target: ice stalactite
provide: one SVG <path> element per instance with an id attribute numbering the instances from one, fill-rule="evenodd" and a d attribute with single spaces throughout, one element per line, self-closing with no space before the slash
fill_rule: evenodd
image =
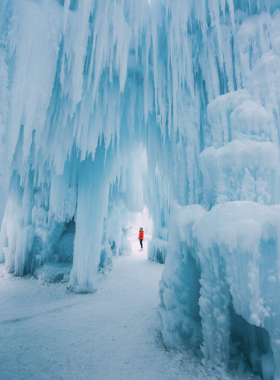
<path id="1" fill-rule="evenodd" d="M 153 0 L 117 0 L 61 1 L 3 0 L 0 5 L 0 158 L 1 219 L 0 256 L 8 271 L 17 275 L 39 272 L 43 263 L 73 264 L 69 285 L 76 292 L 95 291 L 96 273 L 110 265 L 112 255 L 131 251 L 126 236 L 127 212 L 141 212 L 146 204 L 153 219 L 153 236 L 149 246 L 149 258 L 166 263 L 160 287 L 162 330 L 166 344 L 170 347 L 185 344 L 201 345 L 206 364 L 242 372 L 246 363 L 268 380 L 280 378 L 279 317 L 277 298 L 279 291 L 279 250 L 278 243 L 280 79 L 280 0 L 213 0 L 209 1 Z M 246 340 L 257 342 L 257 352 Z M 69 271 L 58 276 L 68 279 Z M 242 328 L 237 328 L 239 317 Z"/>

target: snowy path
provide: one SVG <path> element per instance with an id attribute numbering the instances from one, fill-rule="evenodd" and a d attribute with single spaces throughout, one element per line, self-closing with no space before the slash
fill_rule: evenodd
<path id="1" fill-rule="evenodd" d="M 32 380 L 55 379 L 80 380 L 84 379 L 105 380 L 121 380 L 210 379 L 198 360 L 191 352 L 173 353 L 166 351 L 162 343 L 159 330 L 159 322 L 156 312 L 156 308 L 159 302 L 158 293 L 158 284 L 163 268 L 160 264 L 152 263 L 147 260 L 146 243 L 144 252 L 139 252 L 138 241 L 133 241 L 133 256 L 114 259 L 114 269 L 106 276 L 100 275 L 98 291 L 94 294 L 78 295 L 68 292 L 64 284 L 41 285 L 35 279 L 20 279 L 9 276 L 0 278 L 0 380 Z"/>

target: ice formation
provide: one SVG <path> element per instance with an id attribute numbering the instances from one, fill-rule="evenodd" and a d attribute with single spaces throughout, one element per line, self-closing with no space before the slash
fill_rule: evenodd
<path id="1" fill-rule="evenodd" d="M 248 363 L 267 380 L 280 378 L 280 326 L 278 294 L 280 290 L 279 225 L 280 221 L 279 196 L 280 0 L 38 0 L 2 0 L 0 4 L 0 217 L 2 221 L 0 241 L 0 258 L 9 272 L 19 275 L 33 273 L 42 278 L 41 267 L 44 263 L 53 278 L 55 265 L 71 264 L 70 287 L 77 292 L 95 291 L 97 271 L 110 266 L 112 254 L 130 253 L 127 231 L 130 213 L 141 212 L 146 204 L 153 222 L 153 235 L 149 245 L 149 259 L 166 263 L 160 287 L 161 303 L 159 309 L 165 343 L 170 347 L 186 344 L 201 345 L 205 363 L 243 373 Z M 67 280 L 69 273 L 66 269 L 57 277 Z"/>

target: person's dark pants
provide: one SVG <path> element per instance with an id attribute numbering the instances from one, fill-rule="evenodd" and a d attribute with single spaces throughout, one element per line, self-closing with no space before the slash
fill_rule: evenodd
<path id="1" fill-rule="evenodd" d="M 140 241 L 140 245 L 143 250 L 143 242 L 142 244 L 143 240 L 141 238 Z"/>

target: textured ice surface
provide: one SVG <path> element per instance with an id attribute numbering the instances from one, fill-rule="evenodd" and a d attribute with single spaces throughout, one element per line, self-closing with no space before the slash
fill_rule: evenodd
<path id="1" fill-rule="evenodd" d="M 279 364 L 279 303 L 277 297 L 276 279 L 279 275 L 278 241 L 280 209 L 279 205 L 265 206 L 252 202 L 230 202 L 214 206 L 208 213 L 199 205 L 186 206 L 173 211 L 170 241 L 170 250 L 166 267 L 161 282 L 161 304 L 159 308 L 166 336 L 165 340 L 172 346 L 180 344 L 184 341 L 194 345 L 201 344 L 206 362 L 220 366 L 229 362 L 232 351 L 236 354 L 235 342 L 237 348 L 242 348 L 250 365 L 256 370 L 260 369 L 264 356 L 272 358 L 273 351 L 275 361 Z M 244 320 L 242 326 L 237 318 Z M 259 327 L 258 331 L 253 330 L 253 326 Z M 274 363 L 271 371 L 275 372 Z M 183 287 L 185 292 L 179 292 Z M 263 338 L 253 338 L 263 335 Z"/>
<path id="2" fill-rule="evenodd" d="M 0 257 L 8 272 L 18 275 L 32 274 L 47 263 L 73 264 L 69 286 L 75 292 L 93 292 L 96 288 L 97 273 L 112 265 L 112 255 L 129 254 L 128 230 L 131 213 L 141 213 L 146 205 L 153 222 L 153 233 L 149 248 L 149 258 L 166 263 L 160 288 L 161 297 L 160 312 L 166 345 L 170 347 L 183 344 L 202 345 L 206 364 L 232 369 L 238 376 L 249 365 L 266 379 L 280 379 L 279 252 L 279 194 L 280 0 L 185 0 L 59 1 L 5 0 L 0 3 L 0 216 L 2 222 L 0 241 Z"/>

